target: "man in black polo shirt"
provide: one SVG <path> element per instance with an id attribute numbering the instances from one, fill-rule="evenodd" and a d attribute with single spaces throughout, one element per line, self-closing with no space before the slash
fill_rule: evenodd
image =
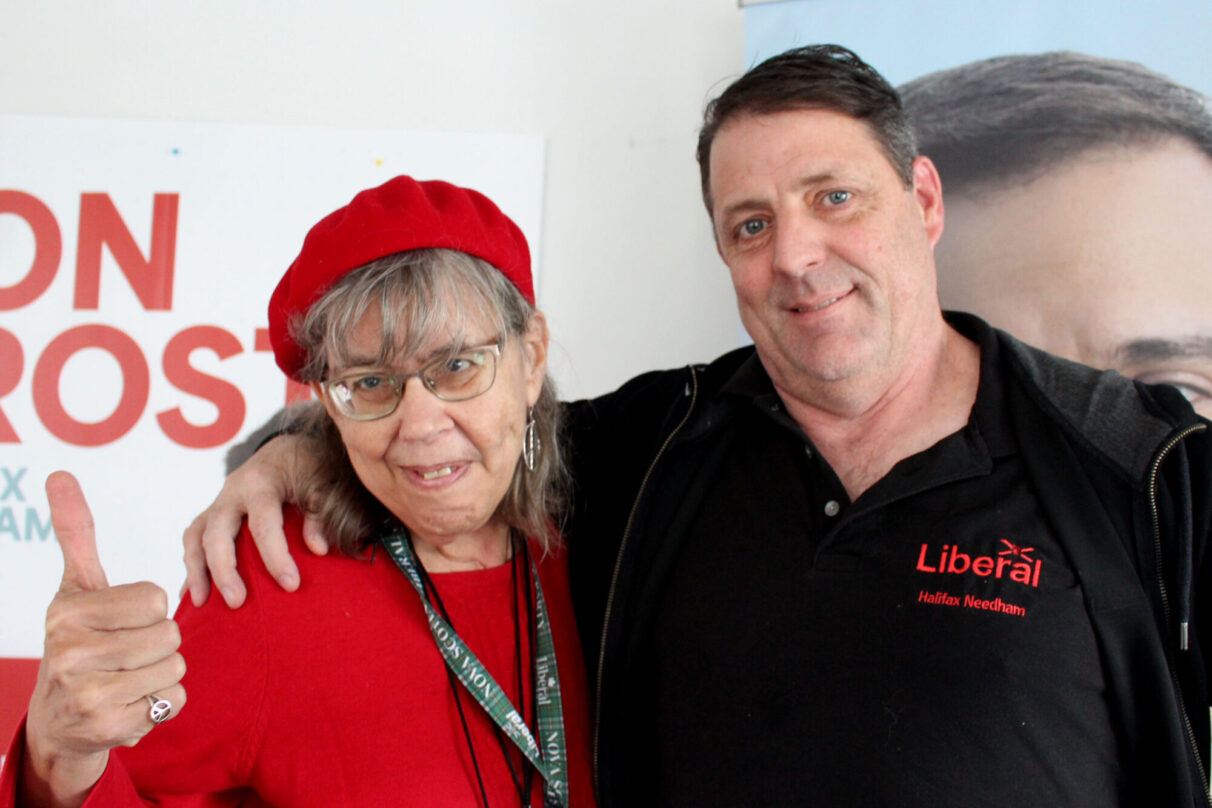
<path id="1" fill-rule="evenodd" d="M 601 399 L 569 405 L 571 458 L 578 486 L 568 537 L 579 625 L 597 690 L 595 762 L 602 805 L 889 805 L 922 806 L 1206 804 L 1207 696 L 1203 645 L 1212 452 L 1205 423 L 1171 388 L 1151 388 L 1038 353 L 968 315 L 943 315 L 937 302 L 933 250 L 943 227 L 942 189 L 932 162 L 918 155 L 895 90 L 855 55 L 834 45 L 791 50 L 752 69 L 708 106 L 699 145 L 704 197 L 753 345 L 701 366 L 643 375 Z M 208 518 L 221 527 L 243 503 L 272 495 L 262 479 L 276 461 L 262 458 L 260 470 L 236 474 Z M 194 592 L 205 593 L 197 558 L 230 539 L 220 527 L 203 536 L 200 522 L 187 539 Z M 272 534 L 260 538 L 274 573 L 288 570 Z M 216 582 L 233 586 L 235 571 L 219 565 Z M 270 454 L 288 452 L 289 441 L 272 441 Z"/>

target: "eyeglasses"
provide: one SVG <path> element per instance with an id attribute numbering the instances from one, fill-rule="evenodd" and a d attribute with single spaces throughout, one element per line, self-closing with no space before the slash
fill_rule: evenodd
<path id="1" fill-rule="evenodd" d="M 413 373 L 396 375 L 378 372 L 356 374 L 320 383 L 322 389 L 336 408 L 345 416 L 355 420 L 372 420 L 386 417 L 394 412 L 403 396 L 407 379 L 419 377 L 427 390 L 440 399 L 446 401 L 461 401 L 471 399 L 488 391 L 494 383 L 497 360 L 500 356 L 501 339 L 489 344 L 463 349 L 457 353 L 434 360 Z"/>

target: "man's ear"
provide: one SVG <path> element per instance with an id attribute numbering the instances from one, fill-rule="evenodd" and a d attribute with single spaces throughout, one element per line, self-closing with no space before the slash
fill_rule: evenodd
<path id="1" fill-rule="evenodd" d="M 546 376 L 546 371 L 549 342 L 549 332 L 545 317 L 541 311 L 536 310 L 532 314 L 520 341 L 523 353 L 524 367 L 526 375 L 526 390 L 528 406 L 534 406 L 538 399 Z"/>
<path id="2" fill-rule="evenodd" d="M 935 246 L 942 234 L 944 225 L 944 206 L 941 179 L 935 166 L 928 157 L 920 156 L 913 162 L 913 190 L 915 198 L 922 213 L 923 221 L 931 246 Z"/>

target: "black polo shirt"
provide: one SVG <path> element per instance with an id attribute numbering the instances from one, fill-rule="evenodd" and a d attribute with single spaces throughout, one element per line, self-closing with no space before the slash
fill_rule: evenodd
<path id="1" fill-rule="evenodd" d="M 727 454 L 680 549 L 652 628 L 656 801 L 669 806 L 761 805 L 868 806 L 1116 806 L 1122 775 L 1101 667 L 1082 591 L 1037 502 L 1010 431 L 995 346 L 982 346 L 979 391 L 969 424 L 925 451 L 906 459 L 851 504 L 836 475 L 784 410 L 756 356 L 736 373 L 723 392 L 739 405 Z"/>

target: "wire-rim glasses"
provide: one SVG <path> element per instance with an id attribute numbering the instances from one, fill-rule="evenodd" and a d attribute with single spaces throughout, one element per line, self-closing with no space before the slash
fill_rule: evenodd
<path id="1" fill-rule="evenodd" d="M 441 400 L 454 402 L 471 399 L 488 391 L 494 383 L 497 361 L 500 357 L 502 338 L 484 345 L 464 348 L 457 352 L 431 361 L 415 372 L 404 374 L 392 374 L 381 371 L 363 372 L 321 382 L 321 388 L 341 414 L 354 420 L 372 420 L 386 417 L 394 412 L 403 396 L 407 379 L 418 377 L 427 390 Z"/>

